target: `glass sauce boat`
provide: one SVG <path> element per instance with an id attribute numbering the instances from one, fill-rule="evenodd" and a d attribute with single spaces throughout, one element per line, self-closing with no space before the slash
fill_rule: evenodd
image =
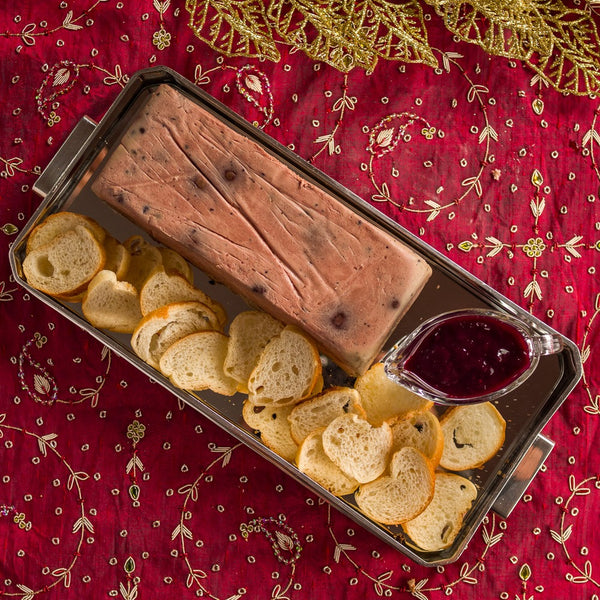
<path id="1" fill-rule="evenodd" d="M 466 404 L 490 401 L 510 392 L 524 382 L 534 371 L 541 356 L 560 352 L 564 343 L 559 336 L 550 334 L 541 335 L 536 333 L 522 320 L 495 310 L 483 309 L 464 309 L 444 313 L 425 322 L 395 345 L 382 359 L 388 377 L 412 391 L 439 404 L 451 405 Z"/>

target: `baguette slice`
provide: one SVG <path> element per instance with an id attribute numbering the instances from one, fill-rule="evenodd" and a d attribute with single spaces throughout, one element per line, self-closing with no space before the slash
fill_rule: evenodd
<path id="1" fill-rule="evenodd" d="M 367 419 L 374 425 L 379 426 L 382 422 L 405 417 L 411 414 L 422 412 L 431 408 L 433 403 L 415 394 L 387 377 L 383 363 L 376 363 L 355 381 L 355 387 L 360 394 L 363 407 L 367 414 Z"/>
<path id="2" fill-rule="evenodd" d="M 414 447 L 426 456 L 435 468 L 438 465 L 444 448 L 444 440 L 441 426 L 439 421 L 435 414 L 431 411 L 424 411 L 395 421 L 390 424 L 391 426 L 393 439 L 392 452 L 393 453 L 406 446 Z"/>
<path id="3" fill-rule="evenodd" d="M 105 251 L 105 262 L 103 269 L 115 272 L 117 279 L 121 280 L 124 276 L 128 267 L 130 259 L 129 251 L 117 240 L 113 236 L 106 234 L 102 243 Z M 82 302 L 87 288 L 73 294 L 62 294 L 55 296 L 59 299 L 70 302 Z"/>
<path id="4" fill-rule="evenodd" d="M 392 442 L 391 430 L 388 424 L 384 422 L 380 427 L 373 427 L 369 422 L 355 414 L 345 414 L 334 419 L 326 428 L 322 435 L 324 452 L 347 475 L 354 478 L 360 483 L 366 483 L 374 480 L 380 476 L 386 469 Z"/>
<path id="5" fill-rule="evenodd" d="M 229 328 L 229 342 L 228 351 L 224 366 L 225 372 L 239 383 L 240 391 L 247 391 L 248 381 L 261 353 L 271 338 L 280 333 L 284 326 L 281 322 L 263 311 L 250 310 L 239 313 L 233 320 Z"/>
<path id="6" fill-rule="evenodd" d="M 172 344 L 162 355 L 159 362 L 160 371 L 170 378 L 174 385 L 183 389 L 199 391 L 209 389 L 222 395 L 231 396 L 237 391 L 237 383 L 223 372 L 223 364 L 227 349 L 228 337 L 220 331 L 201 331 L 189 335 Z"/>
<path id="7" fill-rule="evenodd" d="M 199 302 L 180 302 L 166 305 L 155 310 L 141 319 L 133 332 L 131 339 L 131 345 L 133 349 L 140 358 L 152 366 L 158 369 L 161 356 L 173 343 L 192 333 L 205 330 L 218 330 L 219 326 L 217 318 L 210 308 Z"/>
<path id="8" fill-rule="evenodd" d="M 123 333 L 131 333 L 135 328 L 142 317 L 139 307 L 139 298 L 137 290 L 133 285 L 125 281 L 118 281 L 115 272 L 108 270 L 102 270 L 91 281 L 82 301 L 82 311 L 87 320 L 95 327 Z"/>
<path id="9" fill-rule="evenodd" d="M 156 268 L 162 266 L 162 256 L 158 248 L 148 242 L 138 235 L 133 235 L 124 242 L 123 244 L 130 254 L 130 263 L 126 272 L 123 278 L 131 283 L 141 292 L 146 281 Z"/>
<path id="10" fill-rule="evenodd" d="M 506 424 L 505 420 L 491 402 L 484 403 L 459 406 L 449 409 L 442 415 L 440 422 L 444 438 L 444 448 L 439 465 L 451 471 L 463 471 L 480 467 L 495 455 L 504 443 Z"/>
<path id="11" fill-rule="evenodd" d="M 73 228 L 59 234 L 46 244 L 36 247 L 27 254 L 23 262 L 24 274 L 29 284 L 43 292 L 53 296 L 62 296 L 71 297 L 85 290 L 91 280 L 104 266 L 106 258 L 105 251 L 102 245 L 86 226 L 78 225 Z"/>
<path id="12" fill-rule="evenodd" d="M 262 440 L 268 447 L 283 458 L 291 462 L 294 461 L 298 449 L 297 445 L 291 436 L 288 417 L 293 406 L 264 406 L 256 405 L 245 399 L 243 406 L 242 413 L 244 421 L 253 429 L 259 432 Z"/>
<path id="13" fill-rule="evenodd" d="M 296 404 L 308 396 L 312 391 L 322 371 L 320 357 L 315 345 L 298 329 L 293 326 L 286 326 L 274 337 L 267 344 L 262 352 L 256 365 L 251 374 L 248 383 L 249 399 L 253 404 L 267 405 L 272 404 L 279 405 Z"/>
<path id="14" fill-rule="evenodd" d="M 117 279 L 122 280 L 124 279 L 129 267 L 131 260 L 131 256 L 126 247 L 111 235 L 107 235 L 104 241 L 104 246 L 106 254 L 106 262 L 104 268 L 115 272 Z"/>
<path id="15" fill-rule="evenodd" d="M 336 496 L 344 496 L 352 493 L 357 489 L 359 484 L 357 480 L 346 474 L 328 457 L 323 448 L 322 435 L 324 429 L 320 429 L 312 432 L 303 440 L 298 450 L 296 457 L 296 463 L 300 471 L 311 477 L 314 481 Z"/>
<path id="16" fill-rule="evenodd" d="M 217 316 L 219 321 L 219 329 L 222 330 L 227 320 L 226 312 L 221 305 L 201 290 L 195 287 L 184 277 L 176 272 L 167 272 L 161 264 L 151 274 L 146 280 L 140 291 L 140 303 L 142 314 L 146 315 L 162 306 L 176 302 L 189 301 L 197 301 L 209 306 Z"/>
<path id="17" fill-rule="evenodd" d="M 80 226 L 86 227 L 101 244 L 103 243 L 106 235 L 104 228 L 91 218 L 80 214 L 67 211 L 62 211 L 50 215 L 42 222 L 31 231 L 27 241 L 26 248 L 27 253 L 50 242 L 59 235 Z"/>
<path id="18" fill-rule="evenodd" d="M 477 496 L 477 489 L 471 481 L 456 474 L 451 473 L 437 472 L 435 480 L 435 492 L 431 502 L 424 511 L 415 518 L 403 524 L 403 529 L 415 544 L 421 549 L 427 551 L 438 551 L 448 547 L 452 544 L 460 530 L 466 513 Z"/>
<path id="19" fill-rule="evenodd" d="M 318 394 L 322 392 L 324 388 L 324 377 L 322 371 L 321 372 L 318 376 L 309 395 L 310 396 L 312 396 Z"/>
<path id="20" fill-rule="evenodd" d="M 428 506 L 434 496 L 434 470 L 427 458 L 414 448 L 405 447 L 394 454 L 390 462 L 390 475 L 383 476 L 370 483 L 362 484 L 354 496 L 360 510 L 370 518 L 380 523 L 390 525 L 398 525 L 414 519 Z"/>
<path id="21" fill-rule="evenodd" d="M 291 434 L 297 444 L 301 444 L 306 437 L 313 431 L 327 427 L 337 417 L 347 413 L 357 414 L 363 418 L 367 417 L 360 403 L 360 395 L 354 388 L 333 386 L 328 388 L 320 393 L 310 397 L 295 406 L 290 415 Z"/>
<path id="22" fill-rule="evenodd" d="M 167 272 L 175 272 L 181 275 L 192 285 L 194 281 L 194 277 L 192 268 L 189 262 L 177 252 L 167 247 L 161 246 L 158 249 L 162 258 L 162 265 Z"/>

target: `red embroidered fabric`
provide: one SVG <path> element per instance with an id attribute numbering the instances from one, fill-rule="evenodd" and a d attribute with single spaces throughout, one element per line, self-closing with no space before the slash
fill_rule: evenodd
<path id="1" fill-rule="evenodd" d="M 1 93 L 0 190 L 0 491 L 0 596 L 63 598 L 290 598 L 404 597 L 431 598 L 595 598 L 600 593 L 599 542 L 594 532 L 600 501 L 597 435 L 600 423 L 597 343 L 600 307 L 597 271 L 600 243 L 597 99 L 561 95 L 532 80 L 532 74 L 520 65 L 486 55 L 478 47 L 455 43 L 433 14 L 430 25 L 440 68 L 381 61 L 369 77 L 357 69 L 346 76 L 283 46 L 281 62 L 218 56 L 188 29 L 183 3 L 132 3 L 79 1 L 58 3 L 10 3 L 0 13 Z M 99 120 L 133 72 L 153 64 L 164 64 L 176 70 L 486 282 L 576 342 L 585 360 L 583 380 L 543 431 L 558 444 L 507 521 L 490 513 L 457 563 L 438 568 L 421 567 L 359 527 L 163 389 L 50 308 L 30 296 L 10 277 L 8 248 L 40 202 L 31 185 L 82 116 Z M 251 526 L 263 517 L 264 531 Z"/>

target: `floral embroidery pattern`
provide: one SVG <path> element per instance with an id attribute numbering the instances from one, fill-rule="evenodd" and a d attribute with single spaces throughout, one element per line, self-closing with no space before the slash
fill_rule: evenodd
<path id="1" fill-rule="evenodd" d="M 523 297 L 528 300 L 528 308 L 532 309 L 536 301 L 542 300 L 543 292 L 540 282 L 540 278 L 548 278 L 548 271 L 539 269 L 538 259 L 542 258 L 546 251 L 554 252 L 560 249 L 565 249 L 569 256 L 577 259 L 582 257 L 580 250 L 585 248 L 592 249 L 595 245 L 583 243 L 583 236 L 575 236 L 563 243 L 558 243 L 547 236 L 547 242 L 552 241 L 551 245 L 545 242 L 543 237 L 536 235 L 536 237 L 529 237 L 525 243 L 504 242 L 493 236 L 487 236 L 484 243 L 476 243 L 466 239 L 457 245 L 462 252 L 469 252 L 476 248 L 486 250 L 485 258 L 491 258 L 505 251 L 510 259 L 515 259 L 515 250 L 520 249 L 528 258 L 532 259 L 531 280 L 524 288 Z M 535 187 L 536 191 L 529 204 L 529 208 L 533 217 L 532 230 L 537 235 L 540 229 L 539 220 L 546 207 L 545 198 L 539 196 L 539 192 L 543 182 L 542 174 L 537 169 L 532 173 L 531 181 Z M 545 192 L 550 193 L 550 188 L 544 187 Z"/>
<path id="2" fill-rule="evenodd" d="M 19 378 L 21 382 L 21 389 L 27 393 L 38 403 L 51 405 L 57 400 L 58 388 L 54 379 L 42 365 L 31 357 L 29 350 L 33 343 L 39 348 L 47 341 L 46 337 L 36 332 L 33 338 L 29 340 L 22 350 L 19 359 Z M 34 388 L 32 391 L 26 381 L 25 370 L 24 366 L 26 361 L 36 371 L 33 376 L 34 382 Z"/>
<path id="3" fill-rule="evenodd" d="M 159 50 L 163 50 L 169 47 L 171 43 L 171 34 L 167 32 L 162 26 L 161 29 L 153 34 L 153 40 L 152 38 L 153 43 L 157 48 Z"/>
<path id="4" fill-rule="evenodd" d="M 13 518 L 13 522 L 18 525 L 19 528 L 28 531 L 33 527 L 31 521 L 27 521 L 24 513 L 18 512 L 13 505 L 8 505 L 2 504 L 0 507 L 0 517 L 9 516 L 11 513 L 14 514 Z"/>
<path id="5" fill-rule="evenodd" d="M 59 397 L 59 390 L 57 380 L 46 367 L 32 357 L 31 352 L 33 345 L 40 351 L 48 342 L 48 338 L 37 331 L 33 336 L 23 347 L 19 356 L 19 366 L 18 375 L 21 387 L 35 402 L 45 405 L 51 405 L 55 403 L 64 403 L 75 404 L 90 400 L 91 406 L 97 406 L 100 392 L 106 383 L 106 379 L 111 367 L 111 353 L 107 347 L 101 347 L 101 360 L 106 363 L 106 371 L 95 379 L 96 386 L 86 386 L 78 390 L 72 387 L 68 390 L 72 398 Z"/>
<path id="6" fill-rule="evenodd" d="M 369 131 L 369 142 L 367 149 L 370 155 L 368 163 L 363 165 L 363 170 L 367 171 L 376 193 L 371 195 L 371 201 L 389 203 L 403 211 L 426 214 L 428 222 L 433 221 L 442 213 L 461 204 L 466 197 L 473 192 L 479 198 L 483 196 L 482 181 L 483 170 L 493 163 L 495 159 L 491 151 L 491 142 L 498 142 L 498 134 L 489 122 L 487 105 L 484 99 L 489 90 L 486 86 L 474 83 L 457 61 L 463 57 L 459 53 L 442 53 L 444 70 L 439 72 L 450 73 L 452 67 L 456 68 L 469 85 L 466 97 L 468 104 L 477 104 L 484 119 L 484 125 L 480 130 L 474 125 L 471 133 L 478 133 L 478 144 L 484 147 L 483 155 L 476 174 L 463 179 L 460 186 L 466 189 L 450 201 L 442 203 L 433 198 L 420 198 L 397 199 L 390 191 L 391 185 L 384 181 L 378 184 L 375 166 L 379 159 L 397 149 L 400 140 L 407 144 L 413 139 L 408 129 L 415 123 L 421 123 L 420 133 L 427 141 L 432 141 L 436 135 L 440 138 L 444 138 L 446 134 L 441 128 L 432 126 L 422 115 L 411 112 L 394 113 L 386 116 Z M 391 170 L 393 178 L 401 175 L 397 167 Z M 434 164 L 428 160 L 423 163 L 424 168 L 431 168 Z M 452 107 L 456 108 L 458 102 L 454 99 Z M 445 187 L 439 186 L 437 192 L 442 192 Z"/>
<path id="7" fill-rule="evenodd" d="M 127 464 L 126 471 L 131 482 L 128 491 L 134 507 L 140 506 L 140 498 L 141 490 L 138 479 L 138 472 L 144 472 L 144 465 L 139 456 L 137 445 L 145 437 L 146 426 L 136 419 L 128 425 L 126 436 L 132 442 L 133 450 L 133 455 Z"/>
<path id="8" fill-rule="evenodd" d="M 530 238 L 527 243 L 523 245 L 522 250 L 528 257 L 533 258 L 539 258 L 546 249 L 546 245 L 544 243 L 542 238 L 539 237 L 535 238 Z"/>
<path id="9" fill-rule="evenodd" d="M 73 495 L 76 503 L 79 508 L 78 516 L 72 524 L 71 533 L 77 537 L 76 547 L 69 564 L 63 567 L 48 568 L 43 571 L 44 575 L 52 577 L 52 581 L 48 584 L 35 589 L 23 583 L 17 585 L 19 592 L 11 595 L 27 600 L 61 584 L 67 589 L 70 585 L 73 570 L 81 554 L 86 537 L 95 535 L 94 527 L 88 516 L 85 499 L 83 495 L 81 484 L 89 478 L 89 474 L 84 471 L 76 471 L 60 452 L 56 439 L 57 435 L 53 433 L 40 435 L 6 423 L 6 414 L 0 414 L 0 439 L 9 433 L 20 435 L 25 441 L 34 440 L 40 453 L 42 460 L 56 459 L 68 475 L 66 485 L 57 479 L 58 485 L 64 485 L 65 494 Z M 13 515 L 13 521 L 21 530 L 28 531 L 32 529 L 32 522 L 26 517 L 24 512 L 18 510 L 12 505 L 0 505 L 0 517 Z M 12 443 L 5 442 L 5 447 L 12 447 Z M 29 499 L 26 495 L 25 500 Z"/>
<path id="10" fill-rule="evenodd" d="M 164 16 L 170 6 L 170 0 L 154 0 L 153 5 L 155 9 L 159 14 L 160 20 L 160 29 L 152 34 L 152 44 L 159 50 L 166 50 L 171 44 L 171 34 L 166 31 Z"/>
<path id="11" fill-rule="evenodd" d="M 567 525 L 569 517 L 576 519 L 580 514 L 580 510 L 576 505 L 577 499 L 591 494 L 594 488 L 600 491 L 600 476 L 588 477 L 578 483 L 572 474 L 569 478 L 569 497 L 565 500 L 560 496 L 556 498 L 556 503 L 560 508 L 560 526 L 558 530 L 550 530 L 551 537 L 561 548 L 569 565 L 574 570 L 569 570 L 566 575 L 566 579 L 570 582 L 576 584 L 592 583 L 596 588 L 600 588 L 600 578 L 594 573 L 592 561 L 587 557 L 588 549 L 584 547 L 578 552 L 582 558 L 583 565 L 577 560 L 567 544 L 573 531 L 574 522 Z"/>
<path id="12" fill-rule="evenodd" d="M 348 94 L 348 75 L 344 75 L 342 86 L 342 94 L 333 104 L 331 110 L 334 113 L 338 113 L 334 127 L 331 132 L 317 137 L 314 141 L 315 144 L 321 144 L 321 148 L 313 153 L 308 162 L 314 162 L 317 157 L 326 149 L 329 156 L 341 153 L 341 148 L 335 137 L 342 124 L 346 110 L 353 111 L 357 102 L 357 98 Z M 332 96 L 332 92 L 328 91 L 325 96 Z"/>

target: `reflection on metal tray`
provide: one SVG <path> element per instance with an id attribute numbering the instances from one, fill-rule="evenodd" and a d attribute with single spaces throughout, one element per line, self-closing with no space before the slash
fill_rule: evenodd
<path id="1" fill-rule="evenodd" d="M 188 95 L 231 127 L 262 144 L 264 148 L 303 176 L 325 189 L 340 201 L 419 252 L 431 264 L 433 275 L 419 297 L 390 338 L 388 346 L 427 319 L 448 310 L 472 307 L 489 307 L 520 317 L 539 333 L 557 333 L 427 245 L 381 213 L 209 96 L 181 76 L 166 68 L 156 67 L 135 73 L 99 124 L 83 119 L 37 181 L 35 189 L 45 199 L 12 246 L 10 260 L 15 279 L 37 297 L 77 324 L 188 404 L 320 496 L 363 527 L 420 564 L 439 565 L 457 560 L 489 510 L 496 509 L 503 517 L 509 514 L 552 448 L 552 442 L 541 436 L 541 430 L 566 398 L 581 376 L 581 362 L 577 347 L 565 337 L 562 353 L 543 357 L 534 373 L 520 388 L 497 401 L 496 406 L 507 422 L 505 443 L 500 452 L 481 469 L 465 473 L 479 488 L 478 498 L 465 518 L 461 531 L 450 548 L 437 552 L 424 552 L 410 545 L 399 527 L 384 527 L 370 520 L 357 510 L 351 498 L 337 498 L 316 484 L 292 465 L 269 450 L 242 420 L 241 409 L 243 398 L 239 395 L 225 399 L 211 392 L 191 393 L 178 389 L 133 353 L 127 336 L 94 329 L 83 319 L 78 305 L 62 303 L 30 287 L 24 279 L 22 271 L 26 240 L 31 229 L 51 213 L 66 209 L 89 215 L 107 228 L 112 235 L 122 240 L 141 231 L 93 195 L 87 181 L 126 129 L 129 119 L 154 86 L 163 83 L 171 85 Z M 247 307 L 241 298 L 196 270 L 196 284 L 225 305 L 230 318 Z M 344 382 L 347 378 L 337 367 L 328 365 L 324 371 L 328 384 Z"/>

